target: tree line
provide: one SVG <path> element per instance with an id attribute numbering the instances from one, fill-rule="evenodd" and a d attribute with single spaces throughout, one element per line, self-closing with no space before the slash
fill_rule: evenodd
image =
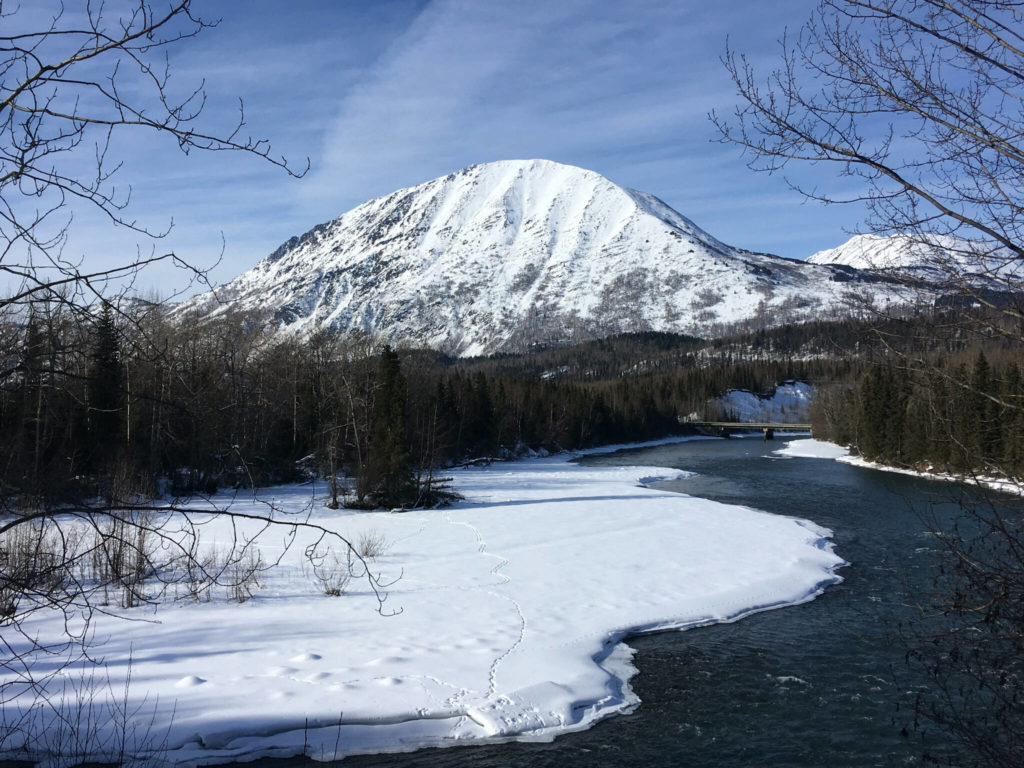
<path id="1" fill-rule="evenodd" d="M 305 337 L 283 337 L 257 316 L 227 313 L 209 320 L 174 315 L 173 309 L 139 300 L 73 313 L 60 303 L 38 302 L 23 317 L 0 324 L 6 352 L 0 390 L 0 493 L 6 508 L 92 498 L 119 500 L 162 494 L 175 496 L 294 480 L 313 473 L 332 479 L 331 503 L 360 507 L 433 503 L 446 493 L 437 470 L 470 460 L 515 455 L 530 450 L 568 450 L 610 443 L 656 438 L 683 431 L 679 416 L 704 411 L 709 400 L 734 387 L 769 393 L 784 379 L 827 381 L 850 375 L 857 358 L 805 353 L 810 331 L 795 335 L 792 329 L 733 338 L 728 344 L 660 334 L 634 335 L 515 357 L 455 360 L 424 350 L 394 350 L 367 337 L 322 330 Z M 831 330 L 839 336 L 853 332 L 839 324 Z"/>
<path id="2" fill-rule="evenodd" d="M 964 475 L 976 474 L 1024 477 L 1024 379 L 1018 357 L 991 362 L 983 349 L 977 351 L 969 363 L 965 354 L 934 360 L 927 370 L 909 369 L 899 359 L 876 363 L 855 382 L 835 385 L 821 392 L 811 412 L 816 435 L 854 448 L 864 458 L 884 464 Z"/>

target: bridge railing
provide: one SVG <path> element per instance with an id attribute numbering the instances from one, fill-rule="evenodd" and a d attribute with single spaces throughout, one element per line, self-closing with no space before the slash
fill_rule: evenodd
<path id="1" fill-rule="evenodd" d="M 686 421 L 685 423 L 691 426 L 724 429 L 743 429 L 758 430 L 771 429 L 779 431 L 811 431 L 811 424 L 805 423 L 763 422 L 735 422 L 713 421 Z"/>

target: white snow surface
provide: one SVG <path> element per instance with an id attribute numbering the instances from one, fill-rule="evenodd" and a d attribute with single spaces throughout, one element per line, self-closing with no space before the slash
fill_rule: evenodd
<path id="1" fill-rule="evenodd" d="M 594 172 L 545 160 L 508 160 L 477 165 L 363 204 L 287 243 L 225 286 L 183 304 L 180 311 L 210 316 L 233 310 L 266 312 L 288 332 L 303 334 L 325 326 L 369 332 L 391 342 L 430 347 L 463 356 L 525 350 L 535 343 L 558 343 L 647 330 L 707 334 L 752 318 L 769 325 L 847 315 L 852 294 L 868 293 L 880 304 L 901 300 L 906 291 L 895 284 L 864 280 L 853 270 L 758 254 L 725 245 L 653 196 L 619 186 Z"/>
<path id="2" fill-rule="evenodd" d="M 966 477 L 930 470 L 917 470 L 892 466 L 869 461 L 859 456 L 851 455 L 848 448 L 830 442 L 813 439 L 797 439 L 772 452 L 774 456 L 831 459 L 857 467 L 913 476 L 921 479 L 963 483 L 982 486 L 998 492 L 1017 495 L 1024 495 L 1024 485 L 1008 479 L 988 476 Z"/>
<path id="3" fill-rule="evenodd" d="M 808 409 L 814 397 L 814 387 L 804 382 L 788 382 L 778 386 L 771 397 L 763 397 L 746 390 L 730 390 L 722 397 L 714 401 L 717 406 L 724 410 L 729 417 L 745 422 L 773 422 L 806 423 L 808 418 Z"/>
<path id="4" fill-rule="evenodd" d="M 861 270 L 869 270 L 937 283 L 942 283 L 967 278 L 973 282 L 993 289 L 1020 290 L 1020 281 L 1024 279 L 1024 268 L 1017 257 L 1006 249 L 949 235 L 924 235 L 920 236 L 900 235 L 883 236 L 860 233 L 838 247 L 817 252 L 806 259 L 808 263 L 824 265 L 841 265 Z"/>
<path id="5" fill-rule="evenodd" d="M 676 471 L 655 467 L 580 467 L 559 456 L 455 471 L 455 484 L 467 498 L 450 508 L 402 513 L 330 511 L 315 501 L 314 521 L 354 538 L 362 531 L 378 531 L 390 544 L 373 565 L 385 579 L 397 578 L 384 608 L 398 615 L 379 615 L 363 583 L 338 598 L 320 593 L 302 562 L 303 533 L 263 581 L 263 588 L 246 603 L 181 601 L 96 617 L 93 655 L 106 665 L 94 674 L 129 710 L 129 750 L 146 753 L 138 742 L 147 736 L 163 743 L 158 759 L 189 766 L 305 753 L 320 761 L 347 755 L 515 739 L 548 740 L 639 704 L 627 681 L 635 672 L 624 638 L 631 633 L 695 627 L 810 600 L 839 578 L 834 571 L 845 563 L 833 551 L 829 531 L 811 522 L 643 487 L 642 479 L 661 479 Z M 31 746 L 39 751 L 60 740 L 61 725 L 44 709 L 36 711 Z M 284 509 L 302 509 L 315 492 L 307 485 L 272 489 L 265 494 Z M 92 744 L 118 734 L 102 689 L 91 706 L 98 730 Z M 63 627 L 58 616 L 32 618 L 25 629 L 44 638 L 58 636 Z M 259 539 L 266 557 L 280 555 L 285 534 L 273 531 Z M 204 542 L 230 537 L 227 522 L 215 518 L 202 531 Z M 78 662 L 52 684 L 83 680 Z M 234 510 L 266 514 L 264 506 L 235 500 Z M 127 697 L 119 699 L 129 668 L 132 676 Z M 66 696 L 63 708 L 72 712 L 76 700 Z"/>
<path id="6" fill-rule="evenodd" d="M 849 455 L 849 450 L 842 446 L 829 442 L 813 439 L 794 439 L 781 448 L 773 451 L 773 455 L 788 457 L 835 459 L 840 459 Z"/>
<path id="7" fill-rule="evenodd" d="M 947 482 L 962 483 L 984 487 L 996 491 L 1009 494 L 1024 496 L 1024 485 L 1015 481 L 999 477 L 980 475 L 975 476 L 955 475 L 945 472 L 937 471 L 932 468 L 919 470 L 893 466 L 870 461 L 859 456 L 849 455 L 834 457 L 839 461 L 858 467 L 911 476 L 923 479 Z"/>

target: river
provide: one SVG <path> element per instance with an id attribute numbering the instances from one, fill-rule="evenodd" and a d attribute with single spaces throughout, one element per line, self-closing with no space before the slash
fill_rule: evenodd
<path id="1" fill-rule="evenodd" d="M 839 571 L 844 580 L 810 603 L 754 615 L 736 623 L 632 638 L 638 675 L 631 681 L 642 702 L 633 714 L 608 719 L 586 732 L 566 735 L 546 744 L 515 743 L 348 758 L 344 766 L 476 766 L 495 768 L 558 766 L 773 766 L 886 766 L 922 764 L 923 754 L 941 755 L 943 747 L 926 733 L 901 732 L 909 720 L 909 704 L 919 683 L 904 663 L 904 647 L 895 636 L 895 625 L 913 615 L 915 602 L 929 588 L 936 544 L 920 514 L 929 509 L 952 515 L 956 486 L 854 467 L 830 460 L 776 457 L 770 453 L 784 442 L 741 439 L 691 442 L 585 457 L 585 464 L 638 464 L 680 468 L 697 474 L 660 486 L 679 492 L 812 520 L 833 530 L 836 551 L 851 564 Z M 257 765 L 298 765 L 300 761 L 258 761 Z"/>

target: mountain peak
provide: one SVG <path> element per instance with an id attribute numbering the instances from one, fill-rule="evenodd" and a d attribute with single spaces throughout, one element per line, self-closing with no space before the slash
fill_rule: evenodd
<path id="1" fill-rule="evenodd" d="M 857 234 L 838 247 L 817 252 L 806 259 L 810 263 L 824 265 L 840 265 L 890 274 L 901 279 L 916 279 L 938 284 L 969 280 L 973 285 L 999 290 L 1013 290 L 1021 279 L 1022 269 L 1014 254 L 1001 246 L 948 234 L 925 233 L 916 235 L 898 234 L 885 236 L 873 234 Z"/>
<path id="2" fill-rule="evenodd" d="M 472 355 L 521 349 L 539 343 L 556 344 L 626 332 L 653 330 L 700 334 L 754 318 L 773 323 L 819 316 L 822 308 L 838 306 L 852 279 L 848 270 L 808 265 L 728 247 L 652 195 L 621 187 L 593 171 L 542 159 L 482 163 L 367 202 L 287 243 L 218 292 L 234 308 L 269 311 L 285 330 L 302 333 L 325 325 L 370 332 L 396 343 L 434 347 L 453 354 Z M 222 310 L 209 295 L 195 299 L 190 305 L 209 315 Z"/>

